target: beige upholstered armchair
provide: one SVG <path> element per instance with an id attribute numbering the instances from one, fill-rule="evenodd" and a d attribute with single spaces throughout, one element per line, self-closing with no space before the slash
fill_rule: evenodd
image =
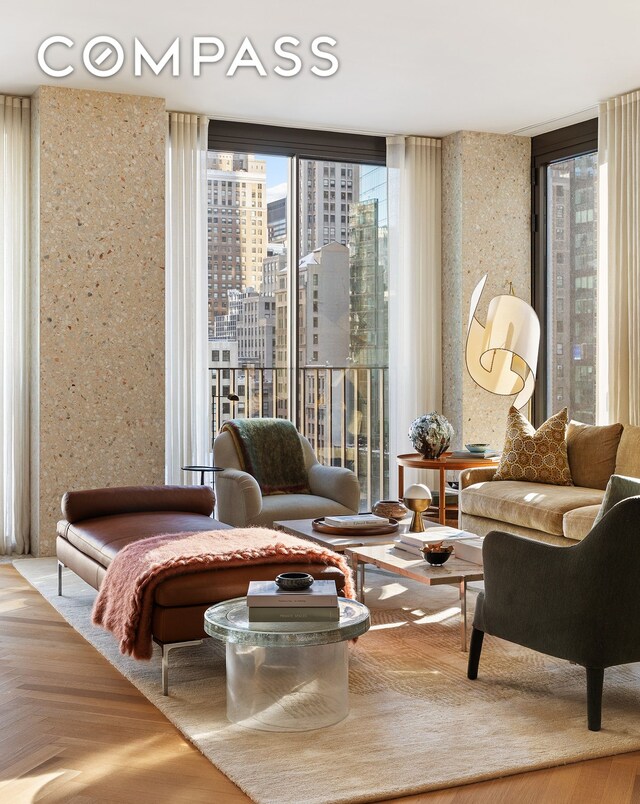
<path id="1" fill-rule="evenodd" d="M 359 508 L 360 490 L 356 475 L 347 468 L 324 466 L 319 463 L 308 440 L 293 430 L 300 442 L 302 470 L 309 493 L 266 493 L 254 475 L 246 470 L 248 461 L 235 434 L 223 428 L 214 441 L 214 463 L 224 470 L 216 473 L 215 482 L 218 520 L 237 527 L 253 525 L 271 527 L 274 520 L 307 519 L 330 515 L 345 515 L 357 513 Z M 290 448 L 275 457 L 279 464 L 289 464 L 292 459 Z M 283 420 L 263 420 L 261 425 L 268 427 L 270 422 L 284 424 Z"/>

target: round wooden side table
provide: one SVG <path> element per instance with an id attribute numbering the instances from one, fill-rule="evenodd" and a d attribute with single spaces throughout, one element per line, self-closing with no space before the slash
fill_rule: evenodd
<path id="1" fill-rule="evenodd" d="M 404 468 L 436 470 L 439 474 L 438 520 L 440 524 L 446 524 L 446 471 L 459 471 L 470 468 L 476 468 L 482 466 L 496 466 L 499 459 L 461 459 L 452 457 L 451 453 L 444 453 L 440 457 L 432 459 L 425 458 L 418 453 L 398 455 L 396 459 L 398 467 L 398 495 L 401 499 L 404 494 Z"/>

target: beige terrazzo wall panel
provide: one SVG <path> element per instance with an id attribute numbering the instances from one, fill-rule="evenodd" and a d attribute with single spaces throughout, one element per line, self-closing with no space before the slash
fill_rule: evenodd
<path id="1" fill-rule="evenodd" d="M 46 556 L 55 550 L 55 523 L 60 517 L 60 497 L 66 489 L 164 482 L 164 262 L 165 120 L 163 99 L 41 86 L 36 99 L 38 125 L 39 271 L 39 487 L 34 552 Z"/>
<path id="2" fill-rule="evenodd" d="M 487 442 L 498 447 L 502 447 L 507 411 L 513 399 L 491 394 L 475 385 L 466 371 L 464 352 L 471 294 L 476 284 L 486 272 L 489 276 L 479 309 L 479 318 L 484 323 L 488 303 L 492 296 L 508 292 L 508 281 L 512 281 L 517 295 L 530 302 L 531 288 L 530 222 L 531 218 L 530 138 L 470 132 L 458 132 L 443 139 L 443 411 L 456 429 L 455 448 L 469 442 Z"/>

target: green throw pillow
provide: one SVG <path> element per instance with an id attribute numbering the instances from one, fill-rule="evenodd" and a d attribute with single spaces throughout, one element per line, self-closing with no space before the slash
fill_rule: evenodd
<path id="1" fill-rule="evenodd" d="M 614 505 L 627 498 L 640 495 L 640 479 L 621 475 L 614 474 L 610 478 L 607 485 L 601 507 L 594 521 L 594 527 Z"/>

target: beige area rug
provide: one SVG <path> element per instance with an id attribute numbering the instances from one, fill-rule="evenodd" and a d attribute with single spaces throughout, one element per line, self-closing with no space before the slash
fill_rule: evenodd
<path id="1" fill-rule="evenodd" d="M 17 559 L 14 566 L 91 643 L 147 696 L 212 762 L 259 804 L 333 804 L 374 801 L 586 759 L 640 749 L 640 664 L 606 671 L 602 732 L 587 731 L 584 669 L 487 637 L 477 682 L 466 680 L 466 655 L 460 651 L 457 591 L 449 587 L 428 588 L 379 572 L 366 572 L 371 589 L 367 600 L 373 611 L 373 628 L 350 649 L 351 712 L 345 722 L 313 732 L 284 734 L 252 731 L 228 723 L 225 715 L 224 646 L 210 639 L 199 648 L 186 648 L 172 652 L 170 698 L 160 695 L 160 656 L 145 664 L 120 656 L 111 635 L 90 625 L 90 610 L 96 592 L 66 570 L 64 598 L 56 596 L 56 567 L 54 559 Z"/>

